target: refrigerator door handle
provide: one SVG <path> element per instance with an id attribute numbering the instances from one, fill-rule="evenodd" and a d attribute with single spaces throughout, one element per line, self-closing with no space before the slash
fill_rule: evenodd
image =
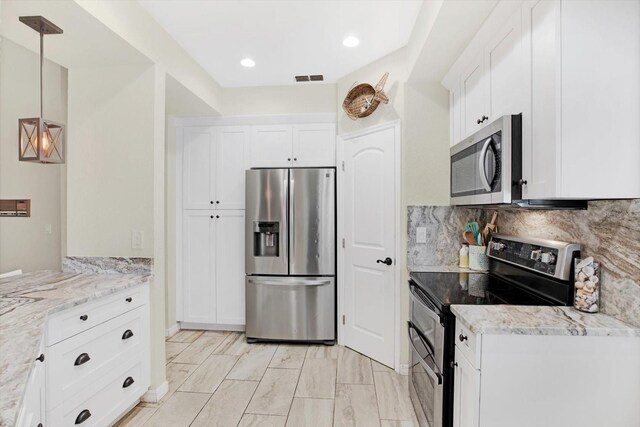
<path id="1" fill-rule="evenodd" d="M 291 275 L 292 265 L 291 265 L 295 260 L 296 247 L 295 240 L 296 242 L 295 235 L 296 231 L 295 212 L 294 199 L 295 201 L 295 180 L 293 174 L 289 171 L 288 183 L 289 193 L 289 214 L 288 223 L 289 231 L 288 235 L 289 239 L 289 249 L 288 253 L 289 269 Z"/>
<path id="2" fill-rule="evenodd" d="M 300 282 L 294 282 L 276 281 L 262 280 L 264 279 L 255 280 L 248 277 L 248 282 L 260 285 L 275 286 L 323 286 L 331 284 L 331 280 L 304 280 Z"/>

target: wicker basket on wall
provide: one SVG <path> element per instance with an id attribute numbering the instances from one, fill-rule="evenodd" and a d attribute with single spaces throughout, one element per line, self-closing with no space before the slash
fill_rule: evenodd
<path id="1" fill-rule="evenodd" d="M 353 120 L 366 117 L 372 114 L 377 108 L 381 102 L 386 104 L 390 101 L 383 90 L 385 84 L 389 74 L 390 73 L 386 72 L 375 87 L 366 83 L 359 84 L 352 87 L 344 99 L 342 106 L 347 115 Z"/>

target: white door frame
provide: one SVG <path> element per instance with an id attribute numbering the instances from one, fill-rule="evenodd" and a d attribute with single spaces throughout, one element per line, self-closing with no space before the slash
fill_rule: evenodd
<path id="1" fill-rule="evenodd" d="M 345 214 L 343 210 L 344 190 L 344 150 L 345 142 L 351 139 L 363 136 L 386 129 L 394 129 L 395 145 L 394 149 L 395 185 L 395 213 L 394 217 L 395 237 L 394 262 L 396 268 L 394 278 L 394 317 L 395 321 L 394 334 L 394 369 L 401 374 L 403 370 L 400 365 L 400 339 L 401 335 L 400 298 L 401 273 L 405 267 L 405 257 L 400 255 L 401 243 L 401 132 L 401 121 L 397 120 L 375 125 L 355 131 L 343 134 L 337 136 L 337 168 L 338 172 L 337 183 L 337 237 L 338 243 L 337 272 L 337 293 L 338 299 L 337 303 L 338 339 L 338 344 L 344 344 L 345 326 L 342 321 L 342 317 L 345 312 L 344 302 L 345 250 L 342 243 L 345 233 Z"/>

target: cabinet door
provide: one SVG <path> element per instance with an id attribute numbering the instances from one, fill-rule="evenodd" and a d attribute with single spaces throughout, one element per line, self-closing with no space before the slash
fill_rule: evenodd
<path id="1" fill-rule="evenodd" d="M 461 94 L 463 121 L 462 138 L 466 137 L 478 130 L 491 121 L 491 117 L 482 121 L 483 118 L 488 116 L 486 80 L 484 73 L 484 66 L 483 55 L 478 55 L 475 61 L 473 61 L 463 74 L 461 80 Z"/>
<path id="2" fill-rule="evenodd" d="M 453 146 L 462 140 L 462 108 L 461 95 L 460 82 L 458 82 L 454 88 L 450 92 L 450 146 Z"/>
<path id="3" fill-rule="evenodd" d="M 183 318 L 183 322 L 215 323 L 216 316 L 215 293 L 215 288 L 214 284 L 215 276 L 214 250 L 213 245 L 215 232 L 214 211 L 193 210 L 184 212 L 183 247 Z"/>
<path id="4" fill-rule="evenodd" d="M 522 112 L 523 100 L 522 90 L 524 82 L 523 69 L 523 58 L 521 44 L 521 28 L 522 14 L 519 8 L 516 13 L 512 15 L 496 33 L 490 41 L 486 49 L 485 60 L 486 77 L 489 91 L 488 106 L 488 115 L 491 119 L 486 121 L 485 123 L 508 114 L 518 114 Z"/>
<path id="5" fill-rule="evenodd" d="M 216 262 L 216 290 L 217 324 L 245 325 L 245 276 L 244 229 L 245 225 L 244 218 L 244 211 L 217 211 L 215 220 L 216 226 L 215 252 Z"/>
<path id="6" fill-rule="evenodd" d="M 28 381 L 25 391 L 23 401 L 17 417 L 16 427 L 34 427 L 40 424 L 46 425 L 45 388 L 45 364 L 47 357 L 43 361 L 35 360 Z M 43 343 L 41 343 L 38 355 L 46 353 Z"/>
<path id="7" fill-rule="evenodd" d="M 251 142 L 251 167 L 288 167 L 292 166 L 293 150 L 293 137 L 292 126 L 288 125 L 272 125 L 270 126 L 256 126 L 252 127 Z"/>
<path id="8" fill-rule="evenodd" d="M 454 427 L 479 427 L 480 384 L 480 371 L 475 369 L 456 346 L 455 354 L 454 389 L 454 408 L 453 423 Z"/>
<path id="9" fill-rule="evenodd" d="M 211 127 L 184 127 L 183 168 L 183 207 L 186 209 L 208 209 L 212 207 L 213 195 L 215 187 L 215 175 L 211 167 L 216 151 L 215 133 Z"/>
<path id="10" fill-rule="evenodd" d="M 311 124 L 307 125 L 296 125 L 293 129 L 293 167 L 320 167 L 335 166 L 336 144 L 336 131 L 335 124 Z"/>
<path id="11" fill-rule="evenodd" d="M 215 194 L 216 209 L 244 209 L 245 197 L 245 171 L 247 168 L 247 155 L 249 148 L 248 142 L 250 138 L 250 128 L 237 126 L 239 127 L 223 127 L 217 128 L 217 146 L 215 166 L 216 183 Z"/>
<path id="12" fill-rule="evenodd" d="M 556 185 L 560 162 L 560 125 L 559 121 L 560 85 L 560 65 L 558 61 L 560 45 L 559 23 L 560 1 L 531 1 L 523 3 L 523 38 L 525 47 L 525 88 L 528 101 L 523 112 L 523 124 L 522 139 L 523 159 L 522 178 L 528 182 L 523 187 L 523 199 L 553 198 L 558 196 Z"/>

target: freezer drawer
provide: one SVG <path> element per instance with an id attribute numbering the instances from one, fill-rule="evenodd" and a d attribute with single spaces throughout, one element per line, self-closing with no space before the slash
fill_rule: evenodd
<path id="1" fill-rule="evenodd" d="M 280 277 L 246 276 L 246 335 L 248 340 L 335 341 L 335 277 Z"/>

